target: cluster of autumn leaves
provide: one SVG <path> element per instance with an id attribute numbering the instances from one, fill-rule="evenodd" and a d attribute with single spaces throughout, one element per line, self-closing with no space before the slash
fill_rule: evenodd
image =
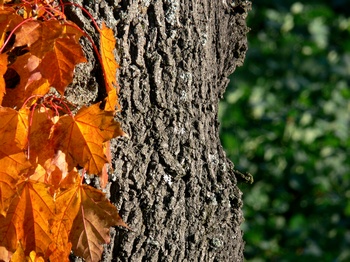
<path id="1" fill-rule="evenodd" d="M 101 245 L 109 242 L 109 227 L 117 225 L 126 226 L 120 217 L 115 207 L 107 200 L 102 192 L 82 182 L 84 173 L 99 175 L 102 188 L 106 185 L 108 176 L 106 166 L 110 161 L 109 140 L 115 137 L 124 135 L 119 124 L 114 120 L 115 110 L 118 106 L 115 76 L 118 67 L 113 54 L 115 43 L 113 31 L 102 24 L 102 28 L 98 30 L 100 34 L 99 56 L 105 81 L 107 97 L 103 102 L 79 109 L 76 114 L 71 113 L 72 105 L 63 98 L 66 87 L 72 82 L 75 65 L 86 61 L 79 42 L 80 37 L 87 36 L 77 25 L 66 19 L 63 12 L 64 4 L 55 4 L 52 0 L 20 1 L 12 2 L 0 0 L 0 261 L 67 261 L 71 251 L 89 261 L 99 261 L 103 250 Z M 61 95 L 54 95 L 52 89 Z"/>

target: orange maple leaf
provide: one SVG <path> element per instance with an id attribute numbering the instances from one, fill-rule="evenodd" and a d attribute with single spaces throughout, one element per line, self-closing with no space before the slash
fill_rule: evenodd
<path id="1" fill-rule="evenodd" d="M 23 18 L 19 15 L 16 14 L 16 10 L 15 9 L 11 7 L 7 7 L 3 6 L 0 10 L 0 48 L 2 48 L 4 43 L 7 36 L 7 32 L 9 32 L 12 30 L 19 24 L 23 21 Z"/>
<path id="2" fill-rule="evenodd" d="M 49 83 L 53 86 L 63 95 L 66 87 L 72 82 L 74 69 L 76 64 L 86 62 L 86 59 L 79 44 L 77 44 L 75 40 L 71 38 L 58 38 L 55 42 L 52 51 L 47 52 L 40 64 L 39 69 L 42 74 L 44 78 L 48 79 Z"/>
<path id="3" fill-rule="evenodd" d="M 56 20 L 49 20 L 41 23 L 42 26 L 40 27 L 41 31 L 40 34 L 40 38 L 34 43 L 30 46 L 29 51 L 31 54 L 36 56 L 41 59 L 49 52 L 53 50 L 56 39 L 63 37 L 64 32 L 64 28 L 60 22 Z"/>
<path id="4" fill-rule="evenodd" d="M 100 45 L 101 59 L 102 67 L 104 75 L 107 96 L 105 100 L 105 105 L 104 110 L 113 112 L 117 109 L 119 112 L 120 106 L 118 102 L 116 72 L 119 66 L 115 60 L 114 51 L 116 43 L 113 31 L 107 27 L 103 21 L 102 25 L 102 29 L 100 31 Z M 103 167 L 100 178 L 100 187 L 105 188 L 108 181 L 108 164 L 105 164 Z M 108 162 L 110 162 L 110 144 L 106 143 L 104 146 L 105 155 L 107 156 Z"/>
<path id="5" fill-rule="evenodd" d="M 43 78 L 41 73 L 38 69 L 41 62 L 39 58 L 29 53 L 24 54 L 24 55 L 17 57 L 16 61 L 8 68 L 15 70 L 20 78 L 20 83 L 13 88 L 7 88 L 6 93 L 3 99 L 3 106 L 12 107 L 21 107 L 28 97 L 32 95 L 43 95 L 47 93 L 50 89 L 50 84 L 47 79 Z"/>
<path id="6" fill-rule="evenodd" d="M 104 110 L 108 111 L 112 111 L 115 112 L 117 108 L 117 111 L 120 111 L 120 104 L 119 106 L 117 92 L 116 88 L 115 88 L 108 92 L 106 99 L 105 97 L 105 105 Z"/>
<path id="7" fill-rule="evenodd" d="M 8 176 L 13 176 L 16 174 L 20 174 L 25 170 L 31 167 L 31 165 L 29 161 L 28 161 L 24 152 L 15 148 L 10 151 L 3 150 L 0 146 L 0 172 L 3 173 L 10 175 Z"/>
<path id="8" fill-rule="evenodd" d="M 18 181 L 20 172 L 30 167 L 30 164 L 27 160 L 23 150 L 27 142 L 27 133 L 28 121 L 27 116 L 28 110 L 24 109 L 17 111 L 13 109 L 0 106 L 0 184 L 0 214 L 5 216 L 11 201 L 16 194 L 16 185 Z"/>
<path id="9" fill-rule="evenodd" d="M 51 135 L 54 125 L 55 114 L 52 110 L 48 108 L 43 106 L 38 106 L 31 114 L 31 123 L 29 128 L 30 130 L 28 138 L 28 156 L 33 166 L 39 164 L 45 168 L 46 160 L 50 160 L 55 156 L 54 146 L 51 140 Z"/>
<path id="10" fill-rule="evenodd" d="M 32 20 L 34 21 L 29 21 L 23 24 L 20 28 L 20 29 L 15 32 L 16 37 L 15 40 L 14 47 L 24 46 L 26 45 L 29 47 L 38 40 L 39 40 L 41 32 L 41 23 L 38 21 L 36 21 Z"/>
<path id="11" fill-rule="evenodd" d="M 68 257 L 72 247 L 72 245 L 69 239 L 69 235 L 71 231 L 73 221 L 77 214 L 77 211 L 73 208 L 76 204 L 77 198 L 73 195 L 76 190 L 77 183 L 79 184 L 81 179 L 79 173 L 74 169 L 62 180 L 60 185 L 60 189 L 56 190 L 55 195 L 55 200 L 56 210 L 55 219 L 52 225 L 51 230 L 53 242 L 50 246 L 50 250 L 53 252 L 50 255 L 50 262 L 64 262 L 69 261 Z"/>
<path id="12" fill-rule="evenodd" d="M 4 216 L 6 216 L 7 211 L 13 198 L 15 197 L 16 193 L 16 185 L 18 181 L 19 177 L 15 174 L 9 174 L 0 172 L 0 214 Z"/>
<path id="13" fill-rule="evenodd" d="M 60 210 L 63 217 L 60 220 L 63 224 L 56 229 L 60 228 L 66 232 L 64 233 L 69 235 L 69 240 L 72 244 L 72 249 L 74 254 L 82 257 L 87 261 L 98 261 L 101 257 L 103 249 L 102 245 L 110 242 L 109 228 L 116 225 L 127 227 L 119 215 L 115 206 L 110 203 L 102 192 L 88 185 L 81 185 L 78 179 L 75 186 L 68 189 L 57 196 L 56 200 L 57 210 Z"/>
<path id="14" fill-rule="evenodd" d="M 49 246 L 51 242 L 50 224 L 52 221 L 54 214 L 54 204 L 52 196 L 48 192 L 48 187 L 46 184 L 30 180 L 23 180 L 18 183 L 16 196 L 12 201 L 5 217 L 0 217 L 0 246 L 6 247 L 9 251 L 14 252 L 17 248 L 17 243 L 20 242 L 26 255 L 33 251 L 42 256 L 49 256 Z"/>
<path id="15" fill-rule="evenodd" d="M 27 159 L 23 149 L 24 149 L 27 141 L 27 128 L 28 124 L 27 115 L 27 109 L 22 109 L 19 111 L 10 108 L 0 107 L 0 172 L 6 174 L 10 177 L 14 178 L 24 170 L 28 169 L 31 165 Z"/>
<path id="16" fill-rule="evenodd" d="M 4 74 L 6 73 L 7 69 L 8 60 L 7 59 L 7 54 L 0 54 L 0 105 L 1 105 L 3 98 L 6 92 L 6 87 L 5 83 Z"/>
<path id="17" fill-rule="evenodd" d="M 124 135 L 119 123 L 114 120 L 113 112 L 109 112 L 99 109 L 99 103 L 88 107 L 82 107 L 75 116 L 65 115 L 58 120 L 54 135 L 55 137 L 56 150 L 60 150 L 66 154 L 67 162 L 70 170 L 74 167 L 78 165 L 85 168 L 86 171 L 91 174 L 100 174 L 103 166 L 108 161 L 103 151 L 103 143 L 115 137 Z"/>
<path id="18" fill-rule="evenodd" d="M 68 172 L 68 166 L 66 162 L 65 154 L 61 150 L 55 151 L 55 146 L 52 137 L 54 130 L 55 124 L 58 118 L 52 110 L 43 106 L 39 106 L 32 112 L 31 119 L 30 130 L 28 138 L 28 150 L 27 155 L 33 167 L 29 173 L 32 179 L 34 176 L 36 180 L 44 182 L 50 185 L 55 189 L 58 187 L 62 179 L 64 179 Z"/>
<path id="19" fill-rule="evenodd" d="M 108 29 L 103 21 L 102 25 L 102 29 L 100 31 L 100 49 L 102 61 L 102 66 L 104 71 L 104 75 L 106 84 L 106 89 L 107 93 L 114 89 L 115 86 L 117 86 L 116 77 L 116 71 L 119 66 L 116 61 L 114 55 L 114 49 L 116 44 L 116 40 L 115 40 L 113 31 L 109 28 Z"/>
<path id="20" fill-rule="evenodd" d="M 29 110 L 24 108 L 18 111 L 10 108 L 0 106 L 0 116 L 1 120 L 0 125 L 0 145 L 2 150 L 10 152 L 15 146 L 20 149 L 24 149 L 27 142 L 28 126 L 28 117 Z"/>

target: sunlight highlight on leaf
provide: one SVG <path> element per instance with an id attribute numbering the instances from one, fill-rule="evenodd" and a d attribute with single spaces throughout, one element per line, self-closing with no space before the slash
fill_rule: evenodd
<path id="1" fill-rule="evenodd" d="M 49 83 L 53 86 L 63 95 L 66 87 L 72 82 L 73 78 L 73 72 L 76 64 L 86 62 L 86 59 L 82 51 L 81 46 L 77 44 L 73 39 L 67 38 L 60 38 L 55 41 L 54 45 L 53 50 L 47 53 L 44 57 L 39 67 L 39 70 L 42 74 L 44 78 L 48 79 Z"/>
<path id="2" fill-rule="evenodd" d="M 115 137 L 124 135 L 119 123 L 115 122 L 113 115 L 113 112 L 108 112 L 100 109 L 99 104 L 95 104 L 89 107 L 84 107 L 78 112 L 74 118 L 67 115 L 60 118 L 57 124 L 55 141 L 57 150 L 59 149 L 66 153 L 68 165 L 70 169 L 78 164 L 86 169 L 90 174 L 100 174 L 103 166 L 108 161 L 103 151 L 103 143 Z"/>
<path id="3" fill-rule="evenodd" d="M 17 47 L 26 45 L 29 47 L 34 43 L 40 38 L 41 28 L 41 24 L 37 21 L 29 21 L 25 23 L 24 23 L 19 30 L 15 33 L 16 35 L 15 44 L 14 42 L 14 47 Z"/>
<path id="4" fill-rule="evenodd" d="M 103 21 L 100 36 L 100 49 L 103 66 L 106 85 L 106 89 L 107 93 L 117 86 L 116 77 L 116 71 L 119 66 L 118 65 L 115 59 L 114 55 L 114 51 L 116 43 L 113 32 L 109 27 L 108 29 Z"/>
<path id="5" fill-rule="evenodd" d="M 7 62 L 8 64 L 7 58 L 7 54 L 0 54 L 0 105 L 1 105 L 4 94 L 5 96 L 6 89 L 4 75 L 6 73 L 7 69 Z"/>

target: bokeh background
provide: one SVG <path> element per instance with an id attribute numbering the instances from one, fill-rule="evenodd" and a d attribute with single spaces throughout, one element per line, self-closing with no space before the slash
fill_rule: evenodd
<path id="1" fill-rule="evenodd" d="M 318 1 L 261 1 L 255 0 L 247 22 L 251 30 L 248 36 L 249 48 L 244 65 L 235 71 L 220 107 L 221 139 L 226 151 L 238 170 L 251 173 L 255 181 L 252 185 L 241 183 L 240 187 L 244 194 L 244 211 L 246 220 L 243 227 L 246 244 L 245 259 L 252 262 L 275 261 L 350 261 L 350 0 Z"/>

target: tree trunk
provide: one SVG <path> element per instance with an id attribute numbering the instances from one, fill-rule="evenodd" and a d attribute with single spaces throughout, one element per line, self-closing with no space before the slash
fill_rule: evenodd
<path id="1" fill-rule="evenodd" d="M 236 173 L 231 162 L 227 159 L 219 140 L 218 103 L 229 81 L 227 77 L 233 72 L 236 66 L 242 64 L 247 48 L 246 34 L 247 30 L 245 19 L 251 2 L 238 0 L 117 0 L 111 1 L 98 0 L 94 2 L 76 1 L 87 9 L 99 23 L 102 19 L 115 31 L 117 39 L 117 56 L 121 66 L 118 77 L 122 110 L 118 117 L 129 138 L 123 137 L 112 142 L 114 172 L 111 176 L 108 191 L 111 201 L 116 204 L 122 217 L 132 230 L 117 228 L 111 230 L 112 238 L 111 244 L 106 247 L 102 261 L 243 261 L 244 244 L 240 227 L 243 220 L 241 193 L 237 186 Z M 90 63 L 77 71 L 74 89 L 67 95 L 85 103 L 96 98 L 100 92 L 92 83 L 99 81 L 92 56 L 89 56 Z M 93 34 L 90 19 L 77 9 L 73 8 L 70 18 L 80 25 L 89 33 Z M 89 76 L 95 74 L 97 79 L 90 80 Z M 92 53 L 87 49 L 88 56 Z"/>

